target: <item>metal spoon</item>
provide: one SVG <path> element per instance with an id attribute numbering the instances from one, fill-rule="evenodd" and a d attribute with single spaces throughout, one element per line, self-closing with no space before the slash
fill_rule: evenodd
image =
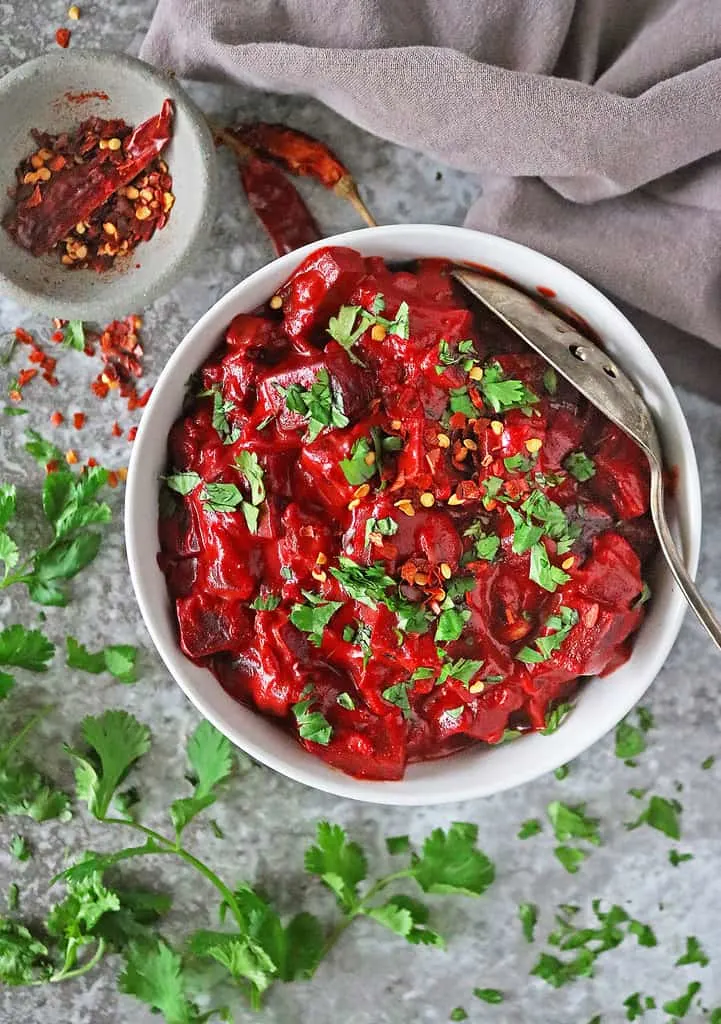
<path id="1" fill-rule="evenodd" d="M 452 276 L 542 357 L 609 419 L 632 438 L 647 455 L 651 470 L 650 497 L 651 514 L 665 558 L 686 600 L 717 645 L 721 648 L 721 625 L 704 600 L 687 571 L 669 528 L 664 511 L 664 481 L 661 444 L 650 410 L 632 382 L 605 352 L 553 312 L 524 293 L 501 281 L 458 267 Z"/>

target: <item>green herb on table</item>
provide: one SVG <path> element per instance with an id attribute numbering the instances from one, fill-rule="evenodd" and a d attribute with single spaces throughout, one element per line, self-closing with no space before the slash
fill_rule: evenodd
<path id="1" fill-rule="evenodd" d="M 585 804 L 571 806 L 559 801 L 553 801 L 548 805 L 547 814 L 554 831 L 556 839 L 562 842 L 572 839 L 582 839 L 595 845 L 601 844 L 598 819 L 588 817 L 585 813 Z"/>
<path id="2" fill-rule="evenodd" d="M 501 1004 L 504 1000 L 504 995 L 500 990 L 491 988 L 474 988 L 473 993 L 476 998 L 490 1004 Z"/>
<path id="3" fill-rule="evenodd" d="M 450 1014 L 449 1019 L 452 1022 L 462 1022 L 468 1020 L 468 1014 L 466 1010 L 462 1007 L 458 1006 L 453 1009 Z"/>
<path id="4" fill-rule="evenodd" d="M 290 621 L 298 629 L 309 634 L 308 639 L 316 647 L 321 647 L 323 631 L 333 616 L 342 606 L 343 602 L 326 601 L 313 592 L 303 590 L 302 593 L 306 600 L 306 604 L 297 603 L 293 605 L 290 615 Z"/>
<path id="5" fill-rule="evenodd" d="M 693 854 L 687 853 L 681 853 L 675 849 L 671 849 L 668 854 L 668 858 L 671 865 L 675 867 L 679 866 L 680 864 L 694 859 Z"/>
<path id="6" fill-rule="evenodd" d="M 19 908 L 19 887 L 16 883 L 12 883 L 8 886 L 7 899 L 7 905 L 9 912 L 14 913 Z M 0 930 L 2 927 L 2 922 L 0 918 Z M 0 931 L 0 936 L 2 936 L 2 931 Z"/>
<path id="7" fill-rule="evenodd" d="M 524 902 L 519 905 L 518 912 L 524 937 L 528 943 L 534 942 L 534 934 L 538 919 L 538 905 L 528 902 Z"/>
<path id="8" fill-rule="evenodd" d="M 625 1017 L 629 1021 L 634 1021 L 645 1015 L 646 1009 L 642 1002 L 641 994 L 637 991 L 625 999 L 622 1004 L 626 1011 Z"/>
<path id="9" fill-rule="evenodd" d="M 3 408 L 4 415 L 11 416 L 15 417 L 18 416 L 28 415 L 28 410 L 18 406 L 13 406 L 5 405 Z"/>
<path id="10" fill-rule="evenodd" d="M 12 857 L 21 862 L 29 860 L 32 856 L 32 851 L 25 837 L 19 834 L 14 834 L 11 838 L 9 845 L 9 851 Z"/>
<path id="11" fill-rule="evenodd" d="M 570 766 L 567 764 L 560 766 L 554 770 L 554 775 L 557 780 L 561 781 L 565 780 L 568 776 L 570 771 Z"/>
<path id="12" fill-rule="evenodd" d="M 77 319 L 68 321 L 63 330 L 63 336 L 62 343 L 63 347 L 72 349 L 80 352 L 84 351 L 86 343 L 84 325 L 83 321 Z"/>
<path id="13" fill-rule="evenodd" d="M 714 755 L 711 755 L 705 759 L 701 764 L 702 770 L 708 770 L 712 768 L 714 764 L 716 759 Z"/>
<path id="14" fill-rule="evenodd" d="M 524 840 L 540 833 L 543 831 L 543 826 L 541 820 L 537 818 L 532 818 L 523 822 L 517 835 L 518 839 Z"/>
<path id="15" fill-rule="evenodd" d="M 137 682 L 136 670 L 137 648 L 131 645 L 110 645 L 97 652 L 91 653 L 87 648 L 69 635 L 66 639 L 67 651 L 66 663 L 69 667 L 79 669 L 92 674 L 99 674 L 106 671 L 120 681 L 127 684 Z"/>
<path id="16" fill-rule="evenodd" d="M 679 840 L 681 836 L 681 829 L 679 817 L 682 810 L 681 804 L 676 799 L 670 800 L 655 795 L 650 798 L 648 805 L 634 822 L 625 824 L 628 831 L 645 824 L 662 832 L 672 839 Z"/>
<path id="17" fill-rule="evenodd" d="M 23 725 L 9 735 L 0 735 L 0 814 L 27 816 L 37 821 L 43 821 L 51 818 L 70 819 L 69 799 L 66 793 L 59 789 L 24 756 L 29 734 L 52 709 L 48 706 L 38 711 L 25 721 Z"/>
<path id="18" fill-rule="evenodd" d="M 306 441 L 313 442 L 325 427 L 346 427 L 350 422 L 345 414 L 342 398 L 328 371 L 323 368 L 318 371 L 310 389 L 300 384 L 291 384 L 286 388 L 276 385 L 278 391 L 284 399 L 288 410 L 297 413 L 307 421 Z"/>
<path id="19" fill-rule="evenodd" d="M 690 1010 L 693 999 L 700 990 L 702 986 L 700 982 L 694 981 L 689 984 L 685 993 L 675 1000 L 670 1000 L 663 1004 L 662 1008 L 664 1012 L 677 1018 L 682 1018 L 686 1016 Z"/>
<path id="20" fill-rule="evenodd" d="M 710 961 L 695 935 L 686 937 L 686 946 L 684 954 L 676 960 L 675 966 L 680 966 L 698 964 L 703 967 L 708 966 Z"/>

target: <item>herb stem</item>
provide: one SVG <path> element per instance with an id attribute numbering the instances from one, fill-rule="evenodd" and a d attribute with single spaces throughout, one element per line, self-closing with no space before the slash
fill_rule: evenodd
<path id="1" fill-rule="evenodd" d="M 375 882 L 358 902 L 355 907 L 349 910 L 337 926 L 331 933 L 326 941 L 320 961 L 324 959 L 356 917 L 365 914 L 368 909 L 366 905 L 371 899 L 386 888 L 391 883 L 402 878 L 409 877 L 413 874 L 410 869 L 404 869 L 387 875 Z"/>
<path id="2" fill-rule="evenodd" d="M 199 872 L 220 892 L 228 906 L 241 932 L 246 932 L 246 922 L 241 913 L 233 892 L 213 870 L 176 842 L 150 828 L 130 819 L 103 817 L 103 823 L 123 825 L 141 832 L 162 845 L 167 849 L 155 851 L 159 853 L 171 853 L 176 855 Z"/>
<path id="3" fill-rule="evenodd" d="M 31 717 L 14 737 L 8 742 L 6 746 L 0 749 L 0 764 L 6 762 L 14 751 L 35 726 L 54 709 L 54 705 L 47 705 L 39 710 L 35 715 Z"/>
<path id="4" fill-rule="evenodd" d="M 64 981 L 81 975 L 91 970 L 102 958 L 106 949 L 106 944 L 105 939 L 101 937 L 98 941 L 97 947 L 92 957 L 84 964 L 79 967 L 72 970 L 66 970 L 67 965 L 63 965 L 59 973 L 53 975 L 48 981 L 53 982 Z M 43 984 L 41 980 L 34 984 Z"/>

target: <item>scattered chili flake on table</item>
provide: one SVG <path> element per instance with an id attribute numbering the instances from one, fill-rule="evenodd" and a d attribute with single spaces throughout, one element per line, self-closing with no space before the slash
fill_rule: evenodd
<path id="1" fill-rule="evenodd" d="M 56 43 L 62 48 L 67 48 L 69 45 L 71 37 L 71 31 L 66 28 L 58 28 L 55 34 Z"/>
<path id="2" fill-rule="evenodd" d="M 159 155 L 171 137 L 172 103 L 166 99 L 161 112 L 134 129 L 123 120 L 92 117 L 83 121 L 74 133 L 53 134 L 33 129 L 31 134 L 38 148 L 16 167 L 16 184 L 11 193 L 15 206 L 2 224 L 19 245 L 37 256 L 56 251 L 61 263 L 70 269 L 93 269 L 99 272 L 110 269 L 119 257 L 128 257 L 140 242 L 145 242 L 165 226 L 175 200 L 169 168 Z"/>
<path id="3" fill-rule="evenodd" d="M 76 412 L 73 416 L 73 425 L 76 430 L 82 429 L 85 424 L 86 418 L 85 414 L 82 412 Z"/>
<path id="4" fill-rule="evenodd" d="M 56 411 L 51 414 L 50 418 L 50 422 L 53 427 L 59 427 L 64 421 L 64 416 L 58 411 Z"/>

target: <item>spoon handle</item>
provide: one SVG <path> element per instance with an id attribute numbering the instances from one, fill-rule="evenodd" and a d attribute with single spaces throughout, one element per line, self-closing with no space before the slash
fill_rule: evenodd
<path id="1" fill-rule="evenodd" d="M 672 573 L 686 600 L 715 643 L 721 648 L 721 624 L 702 596 L 687 571 L 667 523 L 664 507 L 663 475 L 655 459 L 651 459 L 651 476 L 650 501 L 652 518 L 655 524 L 661 547 Z"/>

